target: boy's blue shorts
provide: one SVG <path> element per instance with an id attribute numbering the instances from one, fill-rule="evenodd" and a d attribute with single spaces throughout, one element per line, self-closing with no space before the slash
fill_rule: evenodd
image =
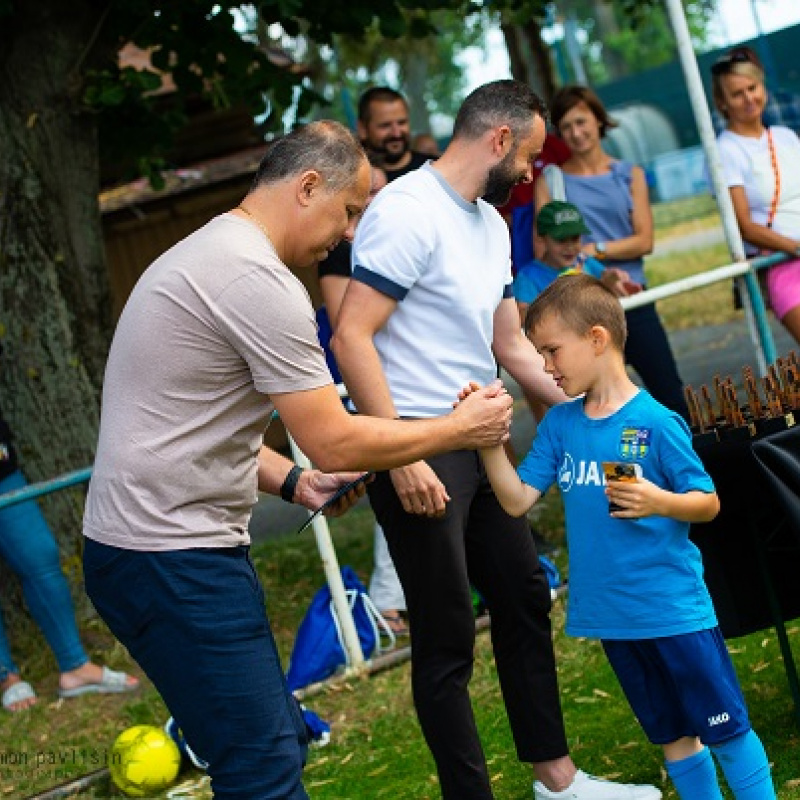
<path id="1" fill-rule="evenodd" d="M 718 744 L 748 731 L 751 727 L 744 699 L 727 649 L 719 627 L 670 637 L 640 640 L 603 640 L 602 644 L 631 707 L 650 741 L 655 744 L 667 744 L 684 737 L 698 737 L 706 745 Z"/>

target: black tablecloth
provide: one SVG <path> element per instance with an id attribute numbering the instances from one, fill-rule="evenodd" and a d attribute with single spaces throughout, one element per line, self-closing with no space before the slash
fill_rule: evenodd
<path id="1" fill-rule="evenodd" d="M 721 513 L 711 523 L 692 525 L 691 538 L 702 552 L 706 579 L 715 607 L 723 635 L 727 638 L 745 635 L 775 625 L 775 620 L 769 602 L 769 588 L 758 566 L 761 552 L 784 622 L 800 616 L 800 425 L 780 432 L 751 440 L 722 442 L 705 446 L 697 445 L 697 451 L 714 482 L 721 502 Z"/>

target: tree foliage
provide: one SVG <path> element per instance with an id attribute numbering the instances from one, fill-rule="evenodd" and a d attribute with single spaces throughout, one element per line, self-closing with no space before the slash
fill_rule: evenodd
<path id="1" fill-rule="evenodd" d="M 237 104 L 280 121 L 282 110 L 298 100 L 300 110 L 311 108 L 303 78 L 275 61 L 253 36 L 241 35 L 241 22 L 255 6 L 214 0 L 35 0 L 0 0 L 0 182 L 0 334 L 4 350 L 0 381 L 0 404 L 14 431 L 24 470 L 30 480 L 40 480 L 91 465 L 98 431 L 100 394 L 105 360 L 113 326 L 98 199 L 101 149 L 105 158 L 134 172 L 154 174 L 167 159 L 175 133 L 198 101 L 218 108 Z M 336 34 L 356 35 L 376 22 L 384 35 L 409 36 L 408 12 L 454 6 L 449 0 L 351 0 L 347 3 L 320 3 L 315 0 L 262 0 L 256 9 L 265 28 L 280 23 L 286 30 L 329 43 Z M 74 566 L 79 558 L 82 509 L 81 493 L 63 492 L 42 504 L 61 545 L 63 563 Z M 139 71 L 120 63 L 118 53 L 129 42 L 151 53 L 151 66 Z M 154 92 L 169 74 L 176 85 L 168 103 Z M 0 584 L 5 595 L 10 584 L 0 565 Z"/>
<path id="2" fill-rule="evenodd" d="M 601 83 L 646 69 L 661 65 L 675 58 L 677 54 L 674 35 L 663 2 L 640 2 L 636 0 L 570 0 L 557 6 L 562 15 L 573 14 L 581 33 L 585 67 L 590 83 Z M 684 11 L 696 48 L 703 49 L 710 19 L 716 7 L 716 0 L 683 0 Z"/>
<path id="3" fill-rule="evenodd" d="M 333 112 L 349 122 L 336 101 L 344 94 L 353 105 L 362 92 L 371 85 L 384 84 L 397 88 L 409 98 L 412 116 L 412 131 L 419 132 L 428 131 L 431 114 L 454 116 L 464 96 L 465 76 L 458 63 L 458 58 L 467 48 L 481 45 L 483 37 L 483 14 L 475 9 L 466 13 L 440 10 L 431 12 L 416 11 L 408 14 L 409 30 L 415 25 L 422 35 L 412 38 L 386 39 L 376 21 L 359 36 L 340 34 L 335 36 L 320 76 L 324 95 L 332 101 Z M 328 116 L 330 109 L 322 106 L 316 112 Z"/>
<path id="4" fill-rule="evenodd" d="M 676 56 L 675 40 L 662 0 L 561 0 L 554 2 L 500 0 L 491 6 L 500 13 L 501 27 L 508 46 L 514 77 L 529 81 L 548 98 L 556 84 L 580 80 L 572 68 L 565 45 L 566 30 L 562 39 L 556 32 L 558 28 L 565 29 L 567 21 L 576 25 L 581 57 L 588 82 L 598 84 L 667 62 Z M 683 5 L 696 48 L 703 50 L 710 17 L 717 5 L 717 0 L 683 0 Z M 556 39 L 549 48 L 542 40 L 543 33 L 548 42 Z"/>
<path id="5" fill-rule="evenodd" d="M 546 4 L 540 0 L 354 0 L 342 3 L 313 0 L 261 0 L 255 4 L 193 0 L 0 0 L 0 195 L 0 334 L 5 352 L 0 377 L 0 404 L 12 425 L 29 479 L 38 480 L 91 464 L 96 439 L 103 368 L 113 325 L 99 209 L 100 157 L 128 171 L 158 178 L 158 168 L 169 160 L 174 135 L 199 101 L 215 108 L 242 106 L 274 127 L 283 126 L 285 108 L 293 107 L 300 118 L 310 113 L 324 88 L 283 62 L 246 21 L 256 19 L 258 30 L 269 32 L 278 27 L 288 35 L 334 49 L 346 38 L 352 45 L 366 35 L 382 38 L 386 52 L 407 59 L 414 37 L 430 35 L 428 55 L 436 68 L 425 100 L 445 105 L 458 94 L 458 80 L 449 66 L 454 53 L 475 31 L 463 36 L 453 23 L 486 9 L 518 21 L 542 17 Z M 46 506 L 67 556 L 78 548 L 81 502 L 73 497 Z M 138 70 L 120 63 L 119 50 L 129 42 L 150 53 L 150 65 Z M 157 91 L 169 75 L 176 86 L 167 103 Z M 623 10 L 638 6 L 630 0 L 616 0 Z M 344 68 L 357 73 L 355 63 Z"/>

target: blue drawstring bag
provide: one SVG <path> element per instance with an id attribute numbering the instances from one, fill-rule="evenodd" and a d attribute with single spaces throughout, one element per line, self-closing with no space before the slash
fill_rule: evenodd
<path id="1" fill-rule="evenodd" d="M 290 659 L 287 679 L 290 690 L 294 691 L 329 677 L 348 663 L 339 625 L 329 588 L 326 583 L 313 597 L 309 608 L 298 630 Z M 381 651 L 380 640 L 381 632 L 390 640 L 390 648 L 394 643 L 393 633 L 371 601 L 364 586 L 350 566 L 344 566 L 340 570 L 364 657 L 369 658 L 376 650 Z"/>
<path id="2" fill-rule="evenodd" d="M 561 578 L 558 570 L 553 561 L 543 555 L 539 555 L 539 561 L 547 577 L 550 588 L 555 589 L 561 585 Z"/>
<path id="3" fill-rule="evenodd" d="M 313 711 L 301 704 L 299 705 L 304 721 L 309 742 L 309 746 L 322 747 L 329 743 L 331 735 L 331 727 L 329 723 L 321 718 Z"/>

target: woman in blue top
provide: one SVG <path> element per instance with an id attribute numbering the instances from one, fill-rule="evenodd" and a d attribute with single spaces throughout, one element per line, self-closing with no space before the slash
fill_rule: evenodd
<path id="1" fill-rule="evenodd" d="M 557 91 L 550 108 L 554 126 L 573 154 L 561 167 L 564 181 L 565 198 L 552 198 L 544 175 L 535 184 L 535 204 L 539 209 L 552 199 L 564 199 L 577 206 L 591 231 L 584 239 L 584 254 L 599 260 L 607 267 L 612 266 L 626 271 L 631 280 L 645 287 L 643 257 L 653 249 L 653 222 L 644 172 L 640 167 L 614 159 L 602 149 L 602 139 L 609 128 L 615 126 L 598 97 L 587 87 L 569 86 Z M 625 349 L 626 362 L 634 368 L 649 391 L 659 402 L 688 419 L 688 412 L 683 393 L 683 386 L 664 328 L 653 304 L 626 311 L 628 338 Z"/>

